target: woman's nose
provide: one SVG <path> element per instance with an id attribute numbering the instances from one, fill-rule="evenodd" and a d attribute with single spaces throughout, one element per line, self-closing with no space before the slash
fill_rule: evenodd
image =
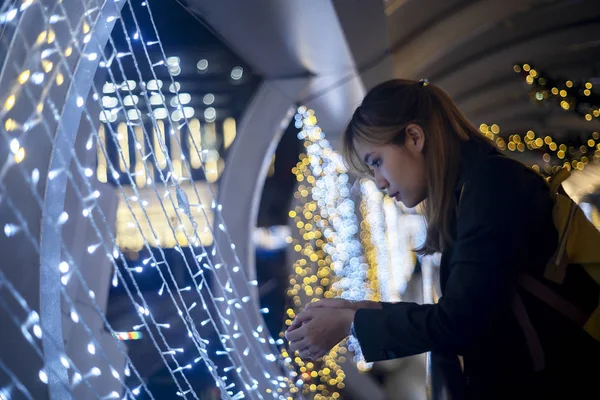
<path id="1" fill-rule="evenodd" d="M 383 178 L 381 174 L 377 171 L 375 171 L 374 176 L 376 184 L 379 190 L 382 191 L 386 190 L 389 186 L 389 184 L 385 178 Z"/>

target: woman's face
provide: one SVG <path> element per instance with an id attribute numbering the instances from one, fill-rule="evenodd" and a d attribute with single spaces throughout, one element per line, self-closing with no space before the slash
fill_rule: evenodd
<path id="1" fill-rule="evenodd" d="M 355 146 L 358 154 L 366 165 L 370 168 L 373 173 L 375 182 L 380 190 L 385 190 L 388 196 L 402 202 L 405 206 L 410 208 L 414 207 L 426 199 L 428 186 L 423 149 L 425 138 L 422 128 L 414 123 L 406 127 L 406 140 L 403 146 L 391 144 L 377 145 L 356 141 Z"/>

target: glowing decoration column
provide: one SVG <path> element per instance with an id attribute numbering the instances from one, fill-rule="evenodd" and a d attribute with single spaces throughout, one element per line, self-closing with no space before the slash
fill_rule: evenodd
<path id="1" fill-rule="evenodd" d="M 289 213 L 293 234 L 288 240 L 296 254 L 288 292 L 292 303 L 287 310 L 286 325 L 290 325 L 293 319 L 306 303 L 322 298 L 331 298 L 339 296 L 353 300 L 376 299 L 368 284 L 367 267 L 358 238 L 358 223 L 355 204 L 350 198 L 351 187 L 346 169 L 340 155 L 334 152 L 317 123 L 314 111 L 301 106 L 295 116 L 296 128 L 301 129 L 297 137 L 303 141 L 306 153 L 300 155 L 300 160 L 292 171 L 298 181 L 294 207 Z M 297 383 L 305 395 L 314 395 L 315 399 L 334 399 L 340 396 L 338 390 L 345 387 L 344 379 L 346 375 L 340 364 L 345 364 L 350 354 L 343 341 L 319 362 L 306 362 L 284 350 L 282 355 L 295 364 L 300 375 Z"/>

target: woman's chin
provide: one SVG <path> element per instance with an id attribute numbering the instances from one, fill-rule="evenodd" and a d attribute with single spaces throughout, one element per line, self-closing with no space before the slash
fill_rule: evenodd
<path id="1" fill-rule="evenodd" d="M 412 208 L 412 205 L 411 207 L 412 202 L 408 199 L 397 197 L 397 202 L 398 202 L 402 203 L 405 207 L 410 208 Z"/>
<path id="2" fill-rule="evenodd" d="M 401 199 L 399 200 L 405 207 L 410 208 L 414 208 L 419 205 L 422 201 L 417 201 L 413 199 Z"/>

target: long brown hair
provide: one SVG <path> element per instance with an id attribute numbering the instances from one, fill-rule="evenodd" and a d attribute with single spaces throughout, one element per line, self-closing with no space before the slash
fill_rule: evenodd
<path id="1" fill-rule="evenodd" d="M 343 137 L 343 155 L 350 168 L 360 175 L 372 175 L 370 169 L 358 155 L 355 145 L 362 142 L 377 145 L 393 144 L 400 146 L 404 146 L 406 135 L 405 128 L 412 123 L 422 126 L 426 137 L 423 151 L 428 179 L 427 200 L 422 204 L 427 225 L 427 233 L 425 243 L 415 251 L 421 254 L 431 254 L 452 245 L 451 231 L 450 227 L 452 214 L 456 212 L 456 201 L 453 191 L 459 173 L 461 154 L 461 142 L 473 140 L 490 142 L 466 119 L 449 96 L 440 88 L 426 81 L 396 80 L 388 80 L 371 89 L 353 115 Z"/>

